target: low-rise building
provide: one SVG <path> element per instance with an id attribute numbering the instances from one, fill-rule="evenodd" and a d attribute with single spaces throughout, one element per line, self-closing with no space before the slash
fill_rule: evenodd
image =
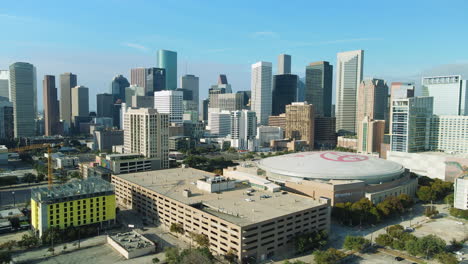
<path id="1" fill-rule="evenodd" d="M 174 137 L 169 137 L 169 150 L 172 151 L 183 150 L 187 150 L 191 148 L 193 144 L 191 143 L 193 143 L 190 137 L 182 136 L 172 136 Z"/>
<path id="2" fill-rule="evenodd" d="M 161 163 L 160 159 L 156 158 L 147 158 L 140 154 L 104 154 L 106 155 L 96 157 L 101 166 L 106 168 L 110 170 L 115 174 L 120 174 L 138 172 L 154 170 L 158 170 L 161 169 Z"/>
<path id="3" fill-rule="evenodd" d="M 132 232 L 120 233 L 113 235 L 107 235 L 107 243 L 113 247 L 117 251 L 127 259 L 135 258 L 155 252 L 156 248 L 156 244 L 142 235 L 135 231 L 130 231 Z"/>
<path id="4" fill-rule="evenodd" d="M 55 168 L 57 169 L 72 168 L 78 166 L 79 162 L 79 157 L 65 156 L 64 157 L 60 157 L 56 158 L 55 163 Z"/>
<path id="5" fill-rule="evenodd" d="M 124 131 L 122 130 L 96 130 L 98 131 L 94 131 L 94 143 L 95 149 L 104 152 L 108 151 L 112 151 L 112 147 L 116 145 L 123 145 L 124 143 Z"/>
<path id="6" fill-rule="evenodd" d="M 284 130 L 280 127 L 266 126 L 259 126 L 261 127 L 257 127 L 257 136 L 256 134 L 258 148 L 259 147 L 261 148 L 268 147 L 269 149 L 271 140 L 275 140 L 282 139 L 284 134 Z"/>
<path id="7" fill-rule="evenodd" d="M 46 187 L 39 187 L 31 190 L 31 221 L 34 231 L 41 237 L 46 230 L 52 227 L 56 227 L 62 229 L 72 226 L 76 227 L 91 224 L 108 224 L 115 223 L 116 212 L 114 188 L 111 184 L 101 179 L 95 177 L 82 180 L 76 180 L 60 185 L 55 185 L 50 188 Z"/>
<path id="8" fill-rule="evenodd" d="M 144 173 L 136 173 L 112 176 L 112 182 L 115 186 L 117 203 L 122 207 L 134 209 L 147 220 L 155 223 L 159 223 L 168 228 L 172 225 L 176 224 L 181 226 L 185 232 L 178 238 L 190 240 L 190 233 L 203 234 L 209 238 L 209 248 L 214 254 L 225 255 L 229 252 L 235 253 L 239 261 L 257 262 L 284 253 L 295 236 L 315 231 L 329 231 L 330 217 L 330 208 L 328 199 L 315 199 L 286 192 L 273 193 L 261 190 L 255 190 L 244 184 L 239 184 L 222 177 L 216 179 L 214 174 L 190 168 L 178 168 Z M 222 186 L 217 186 L 206 189 L 198 184 L 216 184 L 222 182 Z"/>
<path id="9" fill-rule="evenodd" d="M 337 147 L 346 148 L 352 150 L 357 150 L 358 141 L 357 137 L 351 136 L 338 136 L 337 141 Z"/>

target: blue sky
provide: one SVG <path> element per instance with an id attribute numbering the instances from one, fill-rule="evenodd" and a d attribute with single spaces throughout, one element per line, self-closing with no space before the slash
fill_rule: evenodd
<path id="1" fill-rule="evenodd" d="M 157 49 L 177 50 L 179 58 L 179 75 L 187 73 L 195 74 L 200 77 L 201 98 L 205 97 L 209 86 L 216 82 L 218 73 L 225 73 L 234 90 L 250 90 L 250 64 L 260 60 L 271 61 L 276 68 L 277 54 L 287 53 L 292 55 L 293 71 L 303 77 L 305 66 L 312 61 L 326 60 L 335 65 L 337 52 L 358 49 L 365 49 L 364 74 L 392 81 L 419 80 L 421 74 L 445 72 L 468 74 L 468 24 L 465 12 L 468 8 L 468 1 L 399 1 L 346 1 L 194 1 L 178 0 L 156 1 L 124 0 L 39 1 L 17 0 L 3 2 L 0 6 L 0 69 L 5 69 L 14 61 L 25 61 L 33 63 L 38 68 L 38 87 L 42 87 L 43 74 L 58 74 L 69 71 L 78 74 L 78 83 L 90 87 L 91 109 L 95 107 L 95 92 L 109 92 L 109 83 L 114 75 L 122 74 L 129 78 L 129 70 L 133 67 L 155 66 Z M 42 105 L 42 93 L 40 88 L 38 94 Z"/>

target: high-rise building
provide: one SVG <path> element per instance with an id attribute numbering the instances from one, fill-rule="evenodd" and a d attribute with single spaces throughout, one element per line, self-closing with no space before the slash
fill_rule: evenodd
<path id="1" fill-rule="evenodd" d="M 212 94 L 210 100 L 210 108 L 217 108 L 221 110 L 233 111 L 240 110 L 244 109 L 245 107 L 244 99 L 244 95 L 240 93 L 227 93 L 225 94 Z"/>
<path id="2" fill-rule="evenodd" d="M 166 71 L 165 69 L 157 68 L 150 68 L 146 69 L 146 81 L 145 86 L 141 86 L 146 88 L 145 89 L 145 95 L 149 96 L 153 96 L 155 92 L 159 91 L 166 90 Z"/>
<path id="3" fill-rule="evenodd" d="M 272 104 L 272 111 L 271 115 L 277 115 L 285 113 L 285 109 L 286 105 L 290 104 L 296 101 L 297 95 L 297 90 L 298 76 L 293 74 L 279 74 L 273 76 Z"/>
<path id="4" fill-rule="evenodd" d="M 464 210 L 468 210 L 468 176 L 464 175 L 455 179 L 454 190 L 454 204 L 453 206 L 458 209 Z"/>
<path id="5" fill-rule="evenodd" d="M 192 101 L 194 102 L 194 106 L 192 110 L 199 111 L 199 77 L 192 75 L 187 74 L 187 75 L 182 76 L 181 79 L 180 84 L 182 89 L 190 90 L 192 93 Z"/>
<path id="6" fill-rule="evenodd" d="M 77 86 L 70 89 L 72 90 L 71 94 L 72 108 L 72 116 L 74 123 L 75 117 L 85 117 L 89 116 L 89 90 L 87 87 L 83 86 Z"/>
<path id="7" fill-rule="evenodd" d="M 430 150 L 449 152 L 450 153 L 468 153 L 468 116 L 459 116 L 455 115 L 447 116 L 438 116 L 434 115 L 431 120 Z"/>
<path id="8" fill-rule="evenodd" d="M 286 114 L 281 114 L 277 116 L 271 116 L 269 117 L 268 126 L 274 126 L 282 128 L 284 132 L 286 129 Z"/>
<path id="9" fill-rule="evenodd" d="M 112 94 L 114 97 L 114 102 L 120 99 L 123 102 L 125 102 L 126 98 L 125 97 L 125 89 L 130 86 L 130 84 L 126 78 L 122 75 L 116 75 L 113 79 L 111 83 L 111 90 Z"/>
<path id="10" fill-rule="evenodd" d="M 231 112 L 227 111 L 219 111 L 219 109 L 215 111 L 213 111 L 213 110 L 209 112 L 208 117 L 208 121 L 210 133 L 211 135 L 219 137 L 225 137 L 229 134 L 231 133 Z"/>
<path id="11" fill-rule="evenodd" d="M 60 75 L 60 101 L 59 99 L 60 105 L 60 118 L 66 123 L 65 126 L 69 126 L 73 122 L 72 117 L 72 110 L 71 89 L 77 86 L 77 75 L 70 73 L 65 73 Z"/>
<path id="12" fill-rule="evenodd" d="M 173 51 L 166 50 L 162 50 L 160 49 L 157 53 L 157 67 L 165 69 L 166 77 L 166 82 L 165 89 L 168 90 L 175 90 L 177 87 L 177 53 Z"/>
<path id="13" fill-rule="evenodd" d="M 0 139 L 10 139 L 14 138 L 14 128 L 13 107 L 13 103 L 8 100 L 8 99 L 4 97 L 0 97 Z"/>
<path id="14" fill-rule="evenodd" d="M 147 68 L 139 67 L 140 68 L 135 68 L 131 69 L 130 76 L 130 85 L 135 85 L 141 87 L 146 87 L 147 72 Z"/>
<path id="15" fill-rule="evenodd" d="M 415 96 L 415 84 L 413 83 L 393 82 L 391 84 L 390 93 L 391 97 L 390 102 L 394 99 L 401 99 L 410 98 Z"/>
<path id="16" fill-rule="evenodd" d="M 257 129 L 257 123 L 256 116 L 255 112 L 248 110 L 244 110 L 240 111 L 235 111 L 231 112 L 231 146 L 240 150 L 249 150 L 254 151 L 256 146 L 255 142 Z"/>
<path id="17" fill-rule="evenodd" d="M 257 127 L 256 139 L 256 143 L 258 147 L 263 148 L 269 148 L 271 140 L 275 140 L 282 139 L 284 136 L 284 132 L 282 128 L 281 127 L 269 126 L 259 126 L 261 127 Z"/>
<path id="18" fill-rule="evenodd" d="M 326 61 L 320 61 L 318 62 L 310 63 L 306 68 L 305 84 L 304 91 L 304 96 L 303 101 L 310 103 L 314 106 L 314 111 L 316 116 L 320 116 L 331 117 L 332 93 L 333 66 Z"/>
<path id="19" fill-rule="evenodd" d="M 427 150 L 431 147 L 429 146 L 430 132 L 430 124 L 433 113 L 433 97 L 411 97 L 413 98 L 399 99 L 394 99 L 392 102 L 390 115 L 392 122 L 390 126 L 391 139 L 390 146 L 391 151 L 404 152 L 418 152 Z"/>
<path id="20" fill-rule="evenodd" d="M 468 115 L 468 84 L 467 80 L 462 80 L 461 75 L 449 75 L 445 76 L 423 77 L 422 82 L 422 96 L 432 96 L 434 99 L 434 115 Z"/>
<path id="21" fill-rule="evenodd" d="M 10 97 L 9 78 L 9 71 L 7 70 L 0 70 L 0 97 L 3 97 L 9 99 Z"/>
<path id="22" fill-rule="evenodd" d="M 271 115 L 272 107 L 272 64 L 269 62 L 265 62 L 261 61 L 251 65 L 252 72 L 251 75 L 251 90 L 252 94 L 251 103 L 251 110 L 255 112 L 257 116 L 257 122 L 262 125 L 267 125 L 269 116 Z"/>
<path id="23" fill-rule="evenodd" d="M 102 94 L 98 94 L 96 95 L 97 113 L 97 117 L 108 117 L 112 118 L 113 116 L 113 103 L 114 105 L 113 94 L 104 93 Z"/>
<path id="24" fill-rule="evenodd" d="M 287 74 L 291 74 L 291 56 L 286 54 L 280 54 L 278 57 L 278 75 Z"/>
<path id="25" fill-rule="evenodd" d="M 225 74 L 220 74 L 218 77 L 218 85 L 226 85 L 228 84 L 227 77 Z"/>
<path id="26" fill-rule="evenodd" d="M 147 158 L 158 158 L 161 162 L 160 168 L 169 168 L 168 152 L 169 124 L 169 115 L 164 113 L 160 113 L 155 109 L 144 108 L 136 109 L 129 108 L 124 115 L 124 145 L 126 153 L 135 153 L 144 155 Z"/>
<path id="27" fill-rule="evenodd" d="M 172 123 L 181 124 L 183 119 L 183 103 L 182 105 L 183 97 L 183 93 L 180 91 L 172 91 L 168 90 L 166 91 L 160 91 L 154 93 L 154 108 L 160 113 L 164 113 L 169 114 L 169 122 Z"/>
<path id="28" fill-rule="evenodd" d="M 154 96 L 132 96 L 131 103 L 131 107 L 138 108 L 154 108 Z"/>
<path id="29" fill-rule="evenodd" d="M 337 121 L 336 128 L 338 132 L 355 134 L 356 125 L 357 95 L 357 90 L 363 78 L 363 74 L 364 50 L 357 50 L 355 51 L 351 51 L 339 53 L 337 54 L 336 89 L 337 93 L 336 98 L 337 105 L 336 106 L 336 117 Z"/>
<path id="30" fill-rule="evenodd" d="M 361 153 L 371 154 L 372 153 L 380 153 L 381 149 L 381 144 L 383 143 L 385 131 L 385 120 L 373 120 L 367 115 L 362 119 L 357 132 L 358 136 L 358 152 Z"/>
<path id="31" fill-rule="evenodd" d="M 357 118 L 356 130 L 357 132 L 361 123 L 367 115 L 371 120 L 386 120 L 388 108 L 388 87 L 385 81 L 381 79 L 371 78 L 373 79 L 366 79 L 362 81 L 358 88 L 357 95 L 357 107 L 356 120 Z"/>
<path id="32" fill-rule="evenodd" d="M 133 96 L 145 96 L 145 88 L 134 85 L 130 85 L 129 87 L 125 88 L 124 101 L 125 102 L 127 103 L 127 106 L 130 106 L 132 101 L 131 101 Z"/>
<path id="33" fill-rule="evenodd" d="M 243 100 L 244 102 L 244 109 L 249 109 L 250 111 L 250 107 L 251 103 L 250 104 L 251 96 L 251 91 L 237 91 L 237 93 L 242 94 L 244 98 Z"/>
<path id="34" fill-rule="evenodd" d="M 316 149 L 334 149 L 337 143 L 336 128 L 336 118 L 332 117 L 315 116 L 314 125 L 314 145 Z"/>
<path id="35" fill-rule="evenodd" d="M 60 134 L 59 125 L 60 118 L 59 113 L 59 103 L 57 99 L 57 89 L 55 83 L 55 76 L 49 75 L 45 75 L 43 82 L 43 101 L 44 113 L 45 135 L 50 136 Z"/>
<path id="36" fill-rule="evenodd" d="M 300 140 L 304 140 L 311 150 L 314 146 L 314 116 L 315 118 L 314 112 L 313 105 L 302 102 L 294 102 L 290 105 L 286 105 L 286 124 L 285 137 L 291 139 Z"/>
<path id="37" fill-rule="evenodd" d="M 305 90 L 305 83 L 304 78 L 300 78 L 298 79 L 297 90 L 297 97 L 296 101 L 298 102 L 302 102 L 306 99 L 304 99 L 305 95 L 304 96 Z"/>
<path id="38" fill-rule="evenodd" d="M 201 117 L 204 122 L 208 121 L 208 115 L 209 103 L 209 99 L 207 98 L 202 101 L 202 113 Z"/>
<path id="39" fill-rule="evenodd" d="M 15 138 L 35 136 L 35 120 L 37 112 L 37 94 L 36 73 L 36 69 L 32 64 L 23 62 L 16 62 L 11 65 L 9 70 L 10 74 L 9 78 L 10 80 L 11 97 L 10 99 L 13 104 L 14 124 L 14 130 Z"/>

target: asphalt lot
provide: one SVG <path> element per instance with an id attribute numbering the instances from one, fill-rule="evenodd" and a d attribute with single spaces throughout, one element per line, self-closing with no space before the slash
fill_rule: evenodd
<path id="1" fill-rule="evenodd" d="M 27 187 L 25 188 L 1 190 L 0 191 L 0 207 L 9 205 L 13 206 L 13 204 L 23 204 L 30 200 L 31 196 L 31 187 Z"/>

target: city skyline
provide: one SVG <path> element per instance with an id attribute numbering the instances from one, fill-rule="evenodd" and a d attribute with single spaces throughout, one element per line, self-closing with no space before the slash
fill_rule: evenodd
<path id="1" fill-rule="evenodd" d="M 19 61 L 29 62 L 37 67 L 37 76 L 58 75 L 65 72 L 74 72 L 80 76 L 80 84 L 90 88 L 90 108 L 95 111 L 95 94 L 108 92 L 112 77 L 120 73 L 130 80 L 130 69 L 136 67 L 156 67 L 156 53 L 158 49 L 175 50 L 179 56 L 177 78 L 185 74 L 194 74 L 200 78 L 200 99 L 206 97 L 207 90 L 220 73 L 226 73 L 235 92 L 249 88 L 249 65 L 257 61 L 273 61 L 273 73 L 277 70 L 277 54 L 286 53 L 293 56 L 292 73 L 304 77 L 305 68 L 310 62 L 324 60 L 336 66 L 336 53 L 349 50 L 362 49 L 367 52 L 364 77 L 384 78 L 389 84 L 393 81 L 416 81 L 418 94 L 421 75 L 455 74 L 468 75 L 468 58 L 463 58 L 463 35 L 455 42 L 446 43 L 442 38 L 434 38 L 432 34 L 425 34 L 441 28 L 448 34 L 463 31 L 462 16 L 450 11 L 456 8 L 450 4 L 429 8 L 437 2 L 424 3 L 430 11 L 422 13 L 416 3 L 405 3 L 406 12 L 391 12 L 401 7 L 398 3 L 378 4 L 386 11 L 378 14 L 367 14 L 366 19 L 356 18 L 352 11 L 365 8 L 368 1 L 361 1 L 352 5 L 348 3 L 330 15 L 331 4 L 320 3 L 314 10 L 323 11 L 314 13 L 317 18 L 325 16 L 337 16 L 338 21 L 311 31 L 307 21 L 308 3 L 304 3 L 304 8 L 286 7 L 287 11 L 294 12 L 295 16 L 288 19 L 288 28 L 275 20 L 280 11 L 272 10 L 259 14 L 254 14 L 255 7 L 242 7 L 223 2 L 224 8 L 234 9 L 228 16 L 243 12 L 246 20 L 258 15 L 264 20 L 252 27 L 242 23 L 238 25 L 225 18 L 223 23 L 212 26 L 213 10 L 222 6 L 217 5 L 201 4 L 198 12 L 187 12 L 196 4 L 188 2 L 148 4 L 143 12 L 159 13 L 162 21 L 166 18 L 183 16 L 184 20 L 170 19 L 171 24 L 165 23 L 154 32 L 144 32 L 134 25 L 146 23 L 145 15 L 131 22 L 98 16 L 103 7 L 110 11 L 142 14 L 133 11 L 135 7 L 128 5 L 108 5 L 101 3 L 92 3 L 93 7 L 78 24 L 70 24 L 71 19 L 58 11 L 67 9 L 58 2 L 51 9 L 48 4 L 40 5 L 30 1 L 30 8 L 26 9 L 19 3 L 8 3 L 0 8 L 0 22 L 6 26 L 4 37 L 0 38 L 5 47 L 0 53 L 3 62 L 0 69 L 7 69 L 10 64 Z M 203 31 L 208 25 L 230 31 L 230 36 L 221 39 L 215 34 Z M 370 24 L 365 21 L 379 15 L 379 21 L 391 20 L 391 24 L 380 22 Z M 45 41 L 36 33 L 44 30 L 52 37 Z M 122 31 L 114 32 L 107 29 L 122 25 Z M 428 19 L 435 15 L 441 18 L 437 24 Z M 42 93 L 38 92 L 39 109 L 42 109 Z M 462 66 L 455 71 L 447 69 L 458 63 Z M 458 2 L 457 9 L 467 5 L 462 2 Z M 72 26 L 72 30 L 65 32 L 62 28 Z M 413 17 L 406 17 L 405 13 L 414 13 Z M 185 19 L 195 22 L 187 26 Z M 171 9 L 180 11 L 160 12 Z"/>

